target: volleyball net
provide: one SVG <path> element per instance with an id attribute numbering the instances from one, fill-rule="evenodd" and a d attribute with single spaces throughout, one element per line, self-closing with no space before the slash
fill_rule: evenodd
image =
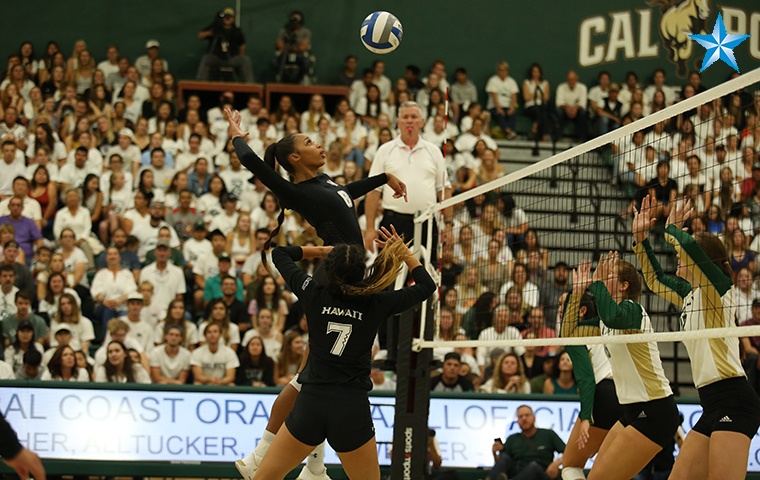
<path id="1" fill-rule="evenodd" d="M 517 149 L 501 146 L 499 158 L 508 174 L 457 195 L 416 216 L 418 226 L 432 220 L 438 228 L 438 239 L 429 227 L 424 236 L 418 227 L 414 242 L 433 269 L 438 269 L 439 298 L 434 308 L 422 310 L 422 333 L 427 322 L 435 322 L 434 338 L 415 338 L 414 348 L 573 345 L 651 341 L 667 342 L 704 338 L 760 336 L 760 320 L 752 322 L 752 303 L 760 284 L 755 285 L 756 255 L 760 249 L 760 144 L 760 68 L 658 110 L 642 104 L 645 116 L 534 163 Z M 679 308 L 648 290 L 643 275 L 640 302 L 651 317 L 652 333 L 597 337 L 559 337 L 560 293 L 572 286 L 572 270 L 584 260 L 592 261 L 592 273 L 601 254 L 613 251 L 638 269 L 642 268 L 633 251 L 632 221 L 634 208 L 639 208 L 645 196 L 656 199 L 648 213 L 657 220 L 648 237 L 654 259 L 668 276 L 675 277 L 678 259 L 666 229 L 667 214 L 676 199 L 690 198 L 697 214 L 683 226 L 692 234 L 705 231 L 719 236 L 731 261 L 736 314 L 736 327 L 701 329 L 682 324 Z M 507 338 L 499 332 L 483 332 L 504 321 L 523 332 L 520 338 Z M 591 119 L 593 127 L 608 128 L 616 119 Z M 446 160 L 451 165 L 469 164 L 451 155 Z M 450 175 L 466 175 L 459 166 L 450 168 Z M 550 329 L 560 338 L 546 338 Z"/>

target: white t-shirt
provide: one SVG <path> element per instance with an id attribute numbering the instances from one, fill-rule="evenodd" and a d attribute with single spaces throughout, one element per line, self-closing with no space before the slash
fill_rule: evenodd
<path id="1" fill-rule="evenodd" d="M 219 345 L 216 352 L 211 352 L 207 344 L 194 350 L 191 355 L 191 365 L 201 367 L 204 376 L 215 378 L 224 378 L 227 370 L 239 367 L 239 359 L 232 349 L 223 345 Z"/>
<path id="2" fill-rule="evenodd" d="M 91 293 L 94 298 L 102 294 L 106 300 L 115 300 L 127 295 L 137 290 L 137 286 L 134 280 L 134 275 L 130 270 L 124 269 L 119 270 L 115 276 L 112 271 L 105 268 L 97 271 L 92 281 Z M 117 306 L 117 310 L 126 311 L 126 300 L 123 303 Z"/>
<path id="3" fill-rule="evenodd" d="M 225 236 L 229 234 L 235 227 L 237 223 L 239 216 L 238 212 L 234 212 L 233 215 L 228 215 L 225 210 L 221 213 L 212 219 L 208 227 L 208 231 L 213 231 L 218 228 Z"/>
<path id="4" fill-rule="evenodd" d="M 146 281 L 150 281 L 154 288 L 154 295 L 151 302 L 155 302 L 156 306 L 162 308 L 165 312 L 170 302 L 179 296 L 186 294 L 186 284 L 184 274 L 181 268 L 167 262 L 166 268 L 162 271 L 158 269 L 157 261 L 141 269 L 140 282 Z"/>
<path id="5" fill-rule="evenodd" d="M 508 76 L 502 80 L 498 75 L 494 75 L 488 79 L 485 90 L 488 93 L 487 108 L 492 109 L 496 107 L 493 99 L 490 93 L 495 93 L 500 107 L 506 109 L 512 107 L 512 98 L 513 94 L 519 94 L 520 90 L 516 82 L 512 77 Z"/>
<path id="6" fill-rule="evenodd" d="M 211 242 L 205 238 L 199 241 L 194 238 L 190 238 L 184 242 L 182 251 L 186 262 L 195 265 L 202 256 L 212 251 L 213 249 Z"/>
<path id="7" fill-rule="evenodd" d="M 193 322 L 185 321 L 184 323 L 185 337 L 185 341 L 183 342 L 183 346 L 187 347 L 195 345 L 200 342 L 197 326 Z M 157 343 L 159 342 L 163 342 L 165 321 L 161 320 L 156 324 L 154 332 L 154 337 Z"/>
<path id="8" fill-rule="evenodd" d="M 246 190 L 254 188 L 248 181 L 253 175 L 251 172 L 244 168 L 236 172 L 235 170 L 229 169 L 220 172 L 219 175 L 222 179 L 228 192 L 235 195 L 236 197 L 240 198 Z"/>
<path id="9" fill-rule="evenodd" d="M 93 325 L 90 319 L 80 315 L 80 321 L 76 323 L 65 323 L 66 327 L 71 331 L 71 339 L 69 343 L 72 349 L 76 351 L 81 349 L 81 343 L 94 340 L 95 338 Z M 58 347 L 58 342 L 55 337 L 55 335 L 51 333 L 50 338 L 50 347 Z M 51 319 L 50 328 L 53 333 L 59 324 L 55 319 Z"/>
<path id="10" fill-rule="evenodd" d="M 23 198 L 23 207 L 21 215 L 36 221 L 42 219 L 42 215 L 40 203 L 36 200 L 29 197 Z M 10 215 L 10 211 L 8 207 L 10 200 L 14 197 L 10 197 L 0 201 L 0 216 L 5 216 Z"/>
<path id="11" fill-rule="evenodd" d="M 218 255 L 214 253 L 213 249 L 198 259 L 198 260 L 194 265 L 193 274 L 198 275 L 202 275 L 207 280 L 212 277 L 216 276 L 219 272 L 218 263 Z"/>
<path id="12" fill-rule="evenodd" d="M 71 253 L 68 258 L 64 258 L 64 271 L 72 275 L 73 275 L 75 271 L 75 266 L 81 264 L 88 264 L 87 258 L 84 252 L 78 247 L 74 247 Z M 79 283 L 81 285 L 86 287 L 90 285 L 87 280 L 87 275 L 83 275 Z"/>
<path id="13" fill-rule="evenodd" d="M 223 335 L 220 338 L 219 343 L 226 346 L 232 345 L 239 345 L 241 341 L 240 335 L 239 328 L 234 322 L 229 322 L 228 330 L 229 338 L 229 345 L 226 342 Z M 205 329 L 209 322 L 206 319 L 199 324 L 198 329 L 198 334 L 200 339 L 204 339 Z"/>
<path id="14" fill-rule="evenodd" d="M 154 348 L 148 355 L 149 361 L 150 368 L 158 367 L 162 376 L 175 380 L 178 379 L 181 373 L 190 369 L 190 364 L 191 352 L 180 345 L 178 353 L 174 356 L 169 356 L 166 352 L 165 347 Z"/>
<path id="15" fill-rule="evenodd" d="M 77 376 L 73 377 L 68 380 L 70 382 L 89 382 L 90 380 L 89 375 L 87 370 L 80 367 L 77 371 Z M 59 377 L 53 377 L 49 370 L 46 367 L 43 372 L 41 377 L 41 381 L 63 381 L 63 379 Z"/>
<path id="16" fill-rule="evenodd" d="M 150 384 L 151 382 L 149 374 L 141 364 L 133 364 L 132 366 L 134 378 L 134 383 L 145 384 Z M 95 382 L 106 383 L 127 383 L 127 378 L 124 376 L 119 376 L 113 380 L 108 380 L 104 366 L 99 366 L 96 371 L 96 375 Z"/>
<path id="17" fill-rule="evenodd" d="M 204 215 L 204 221 L 209 224 L 213 219 L 215 217 L 223 212 L 223 209 L 219 198 L 210 193 L 206 193 L 199 198 L 197 204 L 199 209 Z"/>
<path id="18" fill-rule="evenodd" d="M 262 336 L 256 329 L 249 329 L 243 337 L 241 345 L 245 349 L 252 338 L 257 337 L 261 338 L 266 354 L 271 358 L 276 358 L 282 347 L 282 342 L 277 339 L 277 332 L 273 330 L 271 331 L 269 336 L 267 337 Z"/>
<path id="19" fill-rule="evenodd" d="M 104 365 L 107 359 L 107 350 L 108 342 L 104 341 L 103 345 L 97 350 L 94 356 L 95 365 L 100 366 Z M 134 349 L 141 353 L 144 351 L 141 344 L 134 339 L 127 336 L 125 339 L 124 344 L 127 349 Z M 109 339 L 110 342 L 110 336 Z"/>

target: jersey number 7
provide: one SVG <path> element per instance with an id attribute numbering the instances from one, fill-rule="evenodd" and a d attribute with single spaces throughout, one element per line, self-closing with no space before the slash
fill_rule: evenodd
<path id="1" fill-rule="evenodd" d="M 329 322 L 327 325 L 327 334 L 337 332 L 338 336 L 330 352 L 334 355 L 341 356 L 347 344 L 352 331 L 353 326 L 350 324 L 345 324 L 334 322 Z"/>

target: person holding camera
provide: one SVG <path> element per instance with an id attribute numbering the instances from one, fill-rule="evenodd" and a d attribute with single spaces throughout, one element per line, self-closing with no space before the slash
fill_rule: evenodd
<path id="1" fill-rule="evenodd" d="M 226 6 L 218 15 L 212 24 L 202 30 L 198 34 L 199 39 L 209 41 L 209 49 L 202 59 L 197 74 L 197 79 L 203 81 L 208 80 L 212 69 L 217 70 L 221 68 L 232 68 L 237 76 L 242 77 L 245 82 L 252 83 L 254 80 L 251 61 L 245 53 L 246 49 L 245 39 L 241 29 L 235 25 L 235 9 Z"/>
<path id="2" fill-rule="evenodd" d="M 304 16 L 300 11 L 295 11 L 290 14 L 287 22 L 280 31 L 275 44 L 276 55 L 274 61 L 277 80 L 286 83 L 301 83 L 306 77 L 311 75 L 312 61 L 310 57 L 311 41 L 311 31 L 304 26 Z"/>
<path id="3" fill-rule="evenodd" d="M 556 480 L 560 478 L 560 468 L 562 457 L 554 458 L 555 452 L 562 454 L 565 449 L 565 444 L 553 430 L 535 427 L 535 416 L 532 408 L 526 405 L 522 405 L 517 408 L 517 422 L 521 431 L 509 436 L 504 444 L 500 438 L 496 438 L 492 448 L 495 464 L 489 476 L 490 480 Z"/>

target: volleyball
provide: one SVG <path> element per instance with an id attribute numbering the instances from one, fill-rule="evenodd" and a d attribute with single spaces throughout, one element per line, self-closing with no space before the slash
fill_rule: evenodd
<path id="1" fill-rule="evenodd" d="M 401 23 L 393 14 L 383 11 L 377 11 L 367 16 L 362 23 L 360 31 L 360 37 L 365 47 L 372 52 L 379 54 L 386 54 L 395 50 L 399 45 L 402 39 L 403 31 Z"/>

